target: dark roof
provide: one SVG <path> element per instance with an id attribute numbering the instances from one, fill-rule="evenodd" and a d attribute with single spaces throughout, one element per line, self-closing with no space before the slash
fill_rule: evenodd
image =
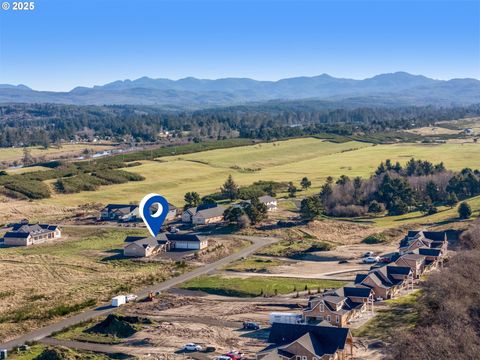
<path id="1" fill-rule="evenodd" d="M 389 275 L 397 274 L 404 275 L 408 275 L 411 271 L 410 267 L 402 266 L 387 266 L 386 268 L 388 276 Z"/>
<path id="2" fill-rule="evenodd" d="M 307 341 L 307 344 L 313 338 L 315 342 L 314 347 L 316 351 L 320 351 L 324 354 L 334 354 L 337 350 L 341 350 L 345 348 L 345 344 L 350 332 L 348 328 L 315 325 L 295 324 L 290 324 L 274 323 L 271 328 L 268 342 L 280 346 L 289 344 L 301 338 L 306 334 L 310 334 L 307 338 L 302 339 L 301 342 Z M 317 355 L 321 355 L 320 353 L 316 353 Z"/>
<path id="3" fill-rule="evenodd" d="M 109 204 L 103 209 L 106 210 L 111 211 L 119 209 L 128 208 L 132 211 L 137 207 L 138 207 L 138 205 L 130 204 Z"/>
<path id="4" fill-rule="evenodd" d="M 54 231 L 59 227 L 55 225 L 41 224 L 23 224 L 14 224 L 11 231 L 7 232 L 4 236 L 6 238 L 26 238 L 30 235 L 43 234 L 49 233 Z"/>
<path id="5" fill-rule="evenodd" d="M 175 233 L 177 234 L 171 233 L 166 233 L 166 238 L 171 241 L 190 241 L 199 242 L 201 241 L 200 237 L 194 234 L 181 234 Z"/>
<path id="6" fill-rule="evenodd" d="M 441 256 L 441 250 L 439 249 L 424 248 L 421 248 L 414 250 L 414 253 L 417 253 L 421 255 L 432 256 Z"/>
<path id="7" fill-rule="evenodd" d="M 354 281 L 354 284 L 358 284 L 362 282 L 368 275 L 369 274 L 357 274 Z"/>
<path id="8" fill-rule="evenodd" d="M 126 238 L 125 242 L 134 243 L 138 245 L 146 247 L 147 246 L 155 246 L 162 245 L 168 243 L 168 239 L 166 237 L 164 233 L 162 233 L 155 237 L 144 237 L 130 236 Z"/>
<path id="9" fill-rule="evenodd" d="M 346 286 L 336 290 L 335 292 L 338 296 L 351 297 L 361 297 L 368 298 L 370 295 L 373 289 L 365 287 Z"/>

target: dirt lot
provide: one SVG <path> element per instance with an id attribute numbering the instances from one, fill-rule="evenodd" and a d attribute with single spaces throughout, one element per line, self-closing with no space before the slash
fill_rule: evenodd
<path id="1" fill-rule="evenodd" d="M 148 346 L 154 346 L 158 351 L 171 354 L 177 352 L 186 342 L 193 342 L 207 346 L 214 346 L 219 354 L 227 352 L 234 349 L 245 352 L 249 358 L 253 358 L 255 353 L 266 346 L 264 341 L 268 335 L 266 330 L 253 331 L 243 331 L 241 327 L 243 321 L 257 321 L 263 329 L 268 326 L 268 316 L 271 311 L 294 311 L 290 307 L 298 309 L 298 303 L 305 305 L 307 299 L 249 299 L 227 298 L 215 296 L 188 297 L 173 295 L 167 295 L 152 303 L 139 303 L 124 312 L 128 315 L 134 315 L 148 317 L 156 322 L 153 325 L 137 333 L 129 342 L 148 342 Z"/>

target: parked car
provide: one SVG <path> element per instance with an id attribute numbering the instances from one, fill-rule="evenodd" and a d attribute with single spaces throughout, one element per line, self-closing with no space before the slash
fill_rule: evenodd
<path id="1" fill-rule="evenodd" d="M 134 294 L 129 294 L 127 295 L 126 296 L 126 302 L 131 302 L 137 300 L 138 296 Z"/>
<path id="2" fill-rule="evenodd" d="M 21 351 L 28 351 L 30 348 L 30 346 L 26 344 L 24 344 L 18 347 L 20 348 L 17 348 Z"/>
<path id="3" fill-rule="evenodd" d="M 338 263 L 338 264 L 342 264 L 349 263 L 349 261 L 345 259 L 341 259 L 343 260 L 339 260 Z"/>
<path id="4" fill-rule="evenodd" d="M 243 322 L 243 329 L 248 330 L 259 330 L 260 328 L 259 324 L 255 322 Z"/>
<path id="5" fill-rule="evenodd" d="M 219 356 L 214 357 L 214 359 L 212 360 L 231 360 L 231 358 L 230 357 L 225 355 L 223 355 Z"/>
<path id="6" fill-rule="evenodd" d="M 375 254 L 374 253 L 373 251 L 367 251 L 369 252 L 365 252 L 363 255 L 363 257 L 371 257 Z"/>
<path id="7" fill-rule="evenodd" d="M 379 261 L 379 257 L 367 257 L 362 259 L 362 263 L 367 264 L 373 264 L 378 262 Z"/>
<path id="8" fill-rule="evenodd" d="M 202 346 L 199 345 L 194 343 L 189 343 L 184 346 L 183 350 L 188 351 L 200 351 L 202 350 Z"/>
<path id="9" fill-rule="evenodd" d="M 225 354 L 227 356 L 231 359 L 236 360 L 241 360 L 243 354 L 241 352 L 234 350 L 231 351 Z"/>
<path id="10" fill-rule="evenodd" d="M 217 351 L 216 350 L 216 348 L 212 346 L 206 346 L 203 351 L 203 352 L 208 353 Z"/>

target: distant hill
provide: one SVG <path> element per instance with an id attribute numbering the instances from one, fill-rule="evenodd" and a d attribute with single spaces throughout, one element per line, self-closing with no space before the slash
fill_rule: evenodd
<path id="1" fill-rule="evenodd" d="M 166 107 L 174 107 L 201 108 L 215 106 L 235 105 L 254 102 L 262 102 L 272 100 L 291 100 L 310 99 L 336 101 L 347 99 L 356 99 L 360 105 L 364 101 L 371 103 L 385 102 L 391 105 L 465 105 L 480 102 L 480 81 L 475 79 L 436 80 L 420 75 L 414 75 L 404 72 L 388 73 L 361 80 L 337 78 L 324 74 L 318 76 L 289 78 L 276 81 L 261 81 L 245 78 L 228 78 L 212 80 L 198 79 L 190 77 L 178 80 L 162 79 L 155 79 L 144 77 L 134 80 L 121 80 L 92 88 L 77 87 L 68 92 L 53 92 L 33 90 L 24 85 L 0 85 L 0 103 L 20 102 L 31 103 L 57 103 L 83 105 L 125 104 L 140 105 L 158 105 Z"/>

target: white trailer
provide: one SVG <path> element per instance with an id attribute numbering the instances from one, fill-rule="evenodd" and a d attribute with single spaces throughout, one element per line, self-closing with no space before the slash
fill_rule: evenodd
<path id="1" fill-rule="evenodd" d="M 127 301 L 126 296 L 124 295 L 120 295 L 112 298 L 111 306 L 112 305 L 114 307 L 118 307 L 126 303 Z"/>
<path id="2" fill-rule="evenodd" d="M 269 314 L 269 320 L 270 324 L 277 323 L 294 324 L 298 324 L 303 323 L 303 319 L 302 314 L 290 313 L 278 312 L 274 312 Z"/>

